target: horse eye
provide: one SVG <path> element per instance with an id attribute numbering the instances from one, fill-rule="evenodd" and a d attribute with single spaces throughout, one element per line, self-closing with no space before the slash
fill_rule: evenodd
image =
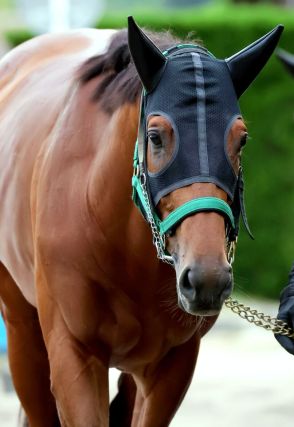
<path id="1" fill-rule="evenodd" d="M 246 145 L 248 138 L 248 133 L 247 132 L 243 134 L 245 135 L 242 135 L 240 143 L 240 146 L 243 147 Z"/>
<path id="2" fill-rule="evenodd" d="M 153 131 L 148 131 L 148 138 L 152 143 L 154 146 L 159 147 L 162 145 L 161 137 L 157 131 L 151 130 Z"/>

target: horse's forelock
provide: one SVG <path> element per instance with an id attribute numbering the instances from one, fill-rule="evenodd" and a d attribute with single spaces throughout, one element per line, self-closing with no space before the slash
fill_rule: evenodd
<path id="1" fill-rule="evenodd" d="M 79 81 L 84 84 L 97 77 L 101 76 L 92 97 L 93 101 L 99 102 L 104 110 L 110 113 L 125 103 L 132 103 L 136 102 L 141 92 L 142 86 L 134 66 L 132 62 L 128 46 L 128 34 L 126 29 L 116 32 L 111 40 L 108 50 L 103 54 L 95 56 L 87 60 L 82 66 L 79 73 Z M 160 49 L 164 50 L 172 46 L 183 42 L 175 37 L 169 32 L 154 33 L 146 30 L 147 34 Z"/>

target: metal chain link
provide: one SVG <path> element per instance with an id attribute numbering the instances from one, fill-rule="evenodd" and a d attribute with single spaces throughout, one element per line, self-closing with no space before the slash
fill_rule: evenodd
<path id="1" fill-rule="evenodd" d="M 276 318 L 270 316 L 244 305 L 245 304 L 240 303 L 235 299 L 230 297 L 225 300 L 225 304 L 227 308 L 231 309 L 235 314 L 239 315 L 242 319 L 246 320 L 250 323 L 269 331 L 278 334 L 286 336 L 290 338 L 294 338 L 294 330 L 289 327 L 285 322 Z M 232 242 L 228 242 L 227 250 L 228 256 L 228 262 L 232 265 L 236 248 L 236 241 Z"/>
<path id="2" fill-rule="evenodd" d="M 225 305 L 235 313 L 239 315 L 242 319 L 246 320 L 250 323 L 254 324 L 259 327 L 263 328 L 266 330 L 271 331 L 275 334 L 278 334 L 286 336 L 290 338 L 294 338 L 294 330 L 292 329 L 283 321 L 265 314 L 242 304 L 230 297 L 225 300 Z"/>
<path id="3" fill-rule="evenodd" d="M 235 241 L 228 241 L 227 244 L 227 258 L 230 265 L 232 266 L 234 261 L 235 254 L 237 242 L 237 237 Z"/>
<path id="4" fill-rule="evenodd" d="M 157 252 L 157 257 L 164 262 L 170 265 L 174 265 L 173 258 L 165 254 L 165 237 L 160 234 L 159 230 L 154 218 L 150 204 L 148 195 L 146 187 L 146 177 L 143 172 L 140 177 L 141 183 L 142 192 L 145 202 L 147 218 L 152 232 L 153 244 L 155 245 Z"/>

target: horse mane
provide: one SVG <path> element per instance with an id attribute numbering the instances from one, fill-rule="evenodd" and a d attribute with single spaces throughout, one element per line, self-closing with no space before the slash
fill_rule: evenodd
<path id="1" fill-rule="evenodd" d="M 79 70 L 78 77 L 79 81 L 84 84 L 101 75 L 99 80 L 92 96 L 92 100 L 100 103 L 102 107 L 106 112 L 111 113 L 125 103 L 134 103 L 138 98 L 142 90 L 142 86 L 134 65 L 132 61 L 128 46 L 128 34 L 126 29 L 122 29 L 113 35 L 107 51 L 103 54 L 92 57 L 85 62 Z M 169 31 L 159 33 L 143 30 L 150 38 L 162 51 L 179 43 L 185 42 L 172 35 Z M 202 42 L 196 41 L 197 45 Z M 191 43 L 191 39 L 187 40 Z"/>

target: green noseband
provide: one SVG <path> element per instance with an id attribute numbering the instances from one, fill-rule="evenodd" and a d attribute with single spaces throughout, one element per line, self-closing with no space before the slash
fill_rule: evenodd
<path id="1" fill-rule="evenodd" d="M 217 212 L 225 216 L 229 222 L 231 227 L 235 228 L 234 216 L 230 207 L 226 202 L 221 199 L 214 197 L 200 197 L 202 198 L 193 199 L 185 203 L 176 209 L 163 220 L 160 220 L 156 213 L 152 212 L 154 221 L 161 236 L 165 235 L 172 230 L 182 221 L 189 216 L 199 212 L 212 211 Z M 132 197 L 137 207 L 138 207 L 145 218 L 147 217 L 148 207 L 143 192 L 141 182 L 138 176 L 134 174 L 132 179 L 133 193 Z"/>
<path id="2" fill-rule="evenodd" d="M 197 212 L 212 211 L 218 212 L 224 215 L 230 222 L 231 227 L 233 228 L 235 227 L 233 214 L 230 207 L 226 202 L 221 199 L 214 197 L 200 197 L 202 198 L 193 199 L 185 203 L 179 207 L 167 216 L 164 220 L 159 223 L 160 230 L 160 234 L 164 235 L 165 234 L 170 231 L 180 222 L 185 218 L 190 215 L 197 213 Z"/>

